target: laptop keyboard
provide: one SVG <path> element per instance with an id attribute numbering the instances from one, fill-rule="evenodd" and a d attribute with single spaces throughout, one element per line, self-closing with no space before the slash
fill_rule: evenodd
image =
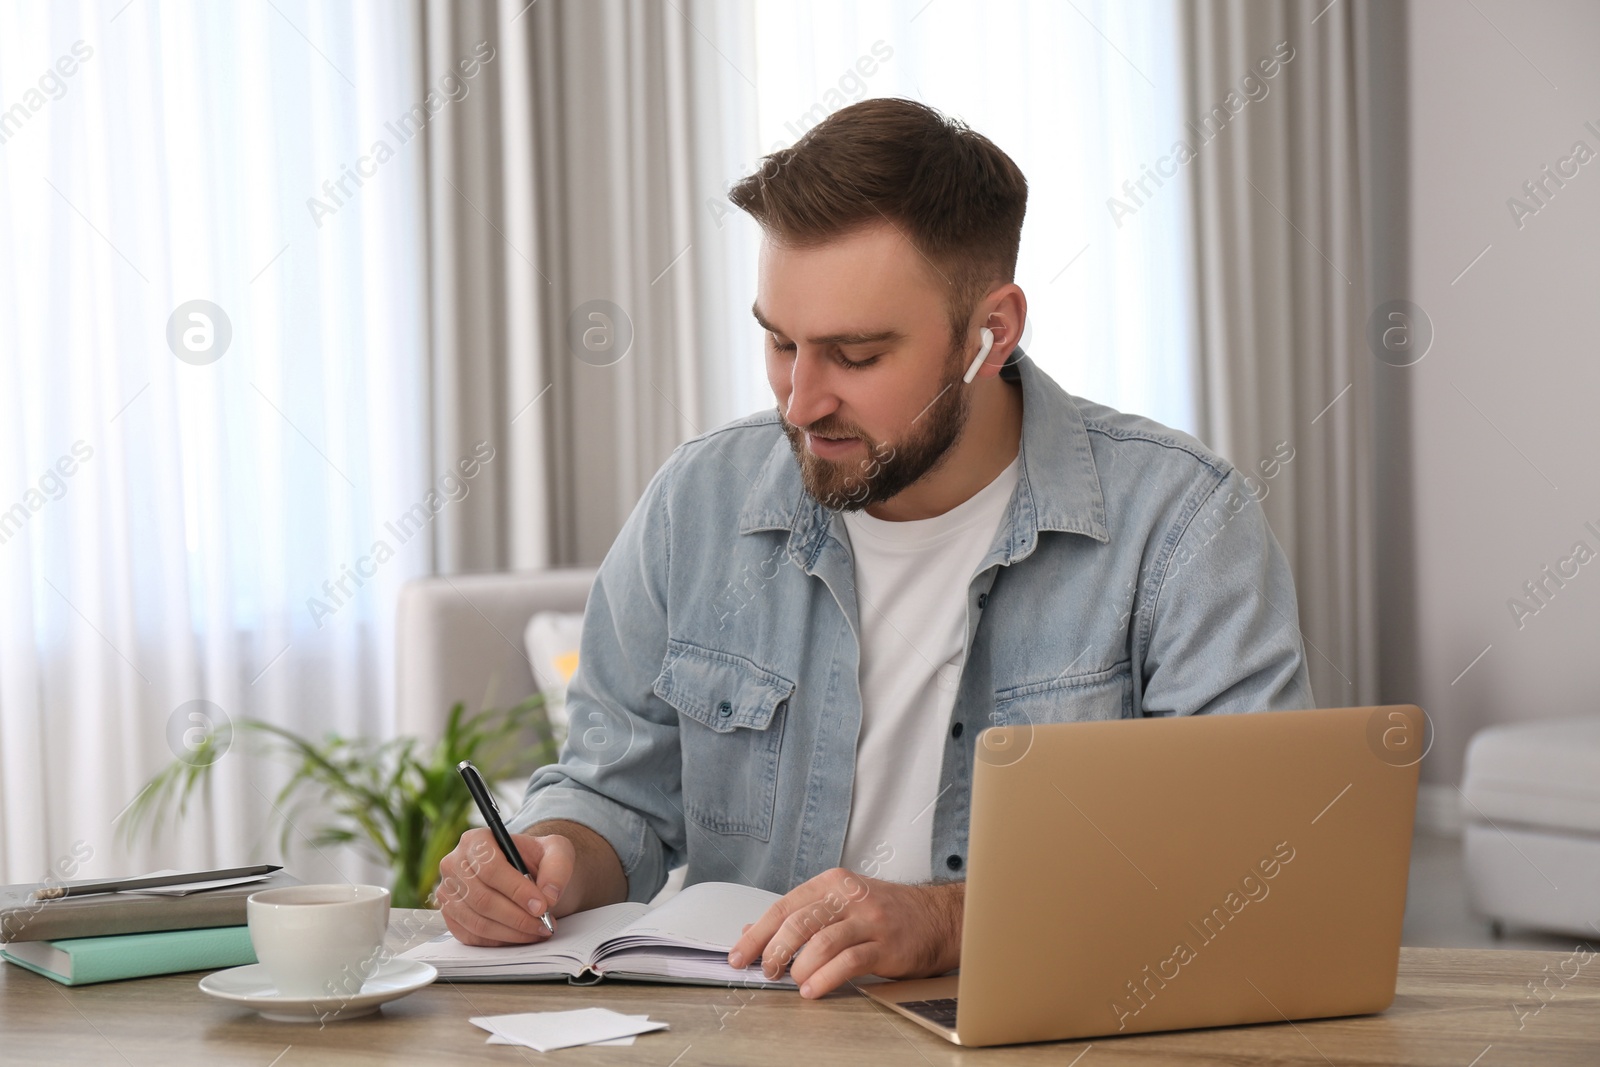
<path id="1" fill-rule="evenodd" d="M 956 1024 L 957 1006 L 957 998 L 939 998 L 923 1001 L 896 1002 L 898 1006 L 904 1009 L 946 1028 L 954 1029 Z"/>

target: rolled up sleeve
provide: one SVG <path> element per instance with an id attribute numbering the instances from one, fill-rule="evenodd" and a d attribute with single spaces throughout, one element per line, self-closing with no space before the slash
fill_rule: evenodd
<path id="1" fill-rule="evenodd" d="M 548 819 L 566 819 L 589 827 L 608 841 L 624 867 L 631 901 L 649 901 L 663 885 L 670 870 L 684 860 L 685 830 L 681 804 L 681 764 L 677 712 L 651 691 L 666 653 L 670 518 L 666 503 L 672 461 L 656 474 L 602 563 L 586 606 L 577 667 L 566 696 L 570 731 L 558 762 L 537 770 L 529 783 L 522 807 L 508 825 L 519 830 Z"/>
<path id="2" fill-rule="evenodd" d="M 1201 714 L 1315 707 L 1298 621 L 1298 607 L 1291 570 L 1258 502 L 1252 497 L 1238 472 L 1230 470 L 1203 497 L 1200 506 L 1177 522 L 1162 567 L 1163 576 L 1152 607 L 1144 666 L 1144 714 Z"/>

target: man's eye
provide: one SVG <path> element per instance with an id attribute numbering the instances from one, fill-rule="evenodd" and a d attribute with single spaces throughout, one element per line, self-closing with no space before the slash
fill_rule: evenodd
<path id="1" fill-rule="evenodd" d="M 794 351 L 796 346 L 792 343 L 781 343 L 769 334 L 768 341 L 772 348 L 777 351 Z"/>
<path id="2" fill-rule="evenodd" d="M 867 358 L 854 360 L 847 359 L 842 352 L 838 354 L 838 361 L 847 368 L 852 369 L 863 369 L 874 364 L 879 360 L 880 356 L 875 355 Z"/>

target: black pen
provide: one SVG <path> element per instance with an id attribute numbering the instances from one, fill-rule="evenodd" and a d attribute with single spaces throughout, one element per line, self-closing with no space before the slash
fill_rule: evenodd
<path id="1" fill-rule="evenodd" d="M 527 878 L 532 877 L 515 846 L 501 817 L 498 808 L 481 775 L 469 759 L 458 763 L 458 770 L 503 854 L 514 869 Z M 547 909 L 541 916 L 541 921 L 549 934 L 555 931 Z"/>

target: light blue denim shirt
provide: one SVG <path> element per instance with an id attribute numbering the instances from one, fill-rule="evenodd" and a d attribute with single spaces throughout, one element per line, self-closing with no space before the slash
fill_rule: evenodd
<path id="1" fill-rule="evenodd" d="M 841 518 L 807 494 L 775 411 L 734 422 L 681 445 L 655 476 L 607 555 L 587 603 L 577 671 L 568 690 L 570 736 L 559 762 L 536 772 L 512 828 L 556 817 L 583 823 L 610 841 L 627 874 L 631 900 L 650 900 L 674 866 L 687 863 L 687 882 L 726 879 L 783 893 L 840 862 L 848 821 L 860 720 L 858 612 L 852 553 Z M 1187 434 L 1068 395 L 1018 349 L 1003 372 L 1023 393 L 1020 478 L 988 553 L 974 575 L 928 575 L 927 580 L 967 583 L 966 659 L 946 736 L 932 826 L 933 868 L 942 879 L 963 878 L 974 745 L 983 726 L 1313 707 L 1290 570 L 1243 475 Z"/>

